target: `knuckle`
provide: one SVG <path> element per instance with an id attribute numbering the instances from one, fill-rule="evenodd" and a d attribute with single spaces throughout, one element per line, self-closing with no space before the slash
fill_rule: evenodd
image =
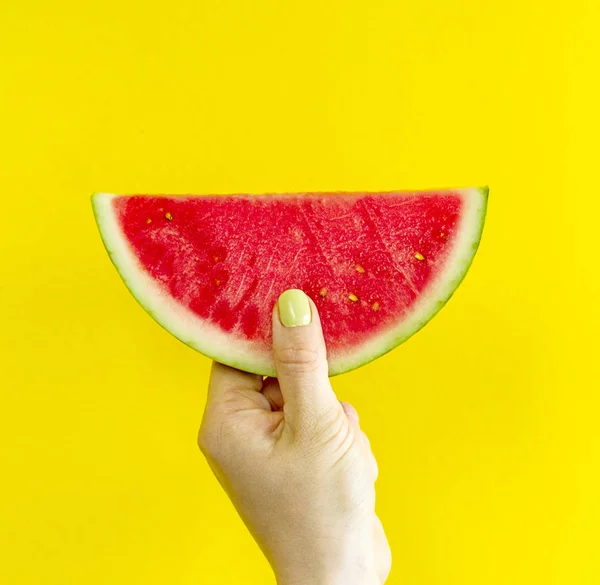
<path id="1" fill-rule="evenodd" d="M 276 350 L 274 356 L 277 363 L 282 367 L 289 371 L 298 371 L 303 372 L 312 371 L 318 369 L 320 365 L 320 355 L 318 351 L 300 347 L 291 346 L 282 348 Z"/>
<path id="2" fill-rule="evenodd" d="M 202 426 L 198 434 L 197 440 L 200 451 L 206 456 L 210 456 L 214 457 L 218 450 L 218 441 L 216 437 L 214 432 Z"/>
<path id="3" fill-rule="evenodd" d="M 339 404 L 335 403 L 328 408 L 315 415 L 314 420 L 314 430 L 315 432 L 319 431 L 325 433 L 332 433 L 337 435 L 343 433 L 348 433 L 350 429 L 342 409 L 339 408 Z"/>
<path id="4" fill-rule="evenodd" d="M 198 446 L 201 452 L 206 455 L 210 448 L 210 442 L 206 433 L 201 430 L 198 434 L 197 441 Z"/>
<path id="5" fill-rule="evenodd" d="M 371 472 L 373 477 L 373 481 L 376 482 L 379 477 L 379 467 L 375 458 L 373 457 L 372 456 L 371 463 Z"/>
<path id="6" fill-rule="evenodd" d="M 362 439 L 365 444 L 368 451 L 372 453 L 372 449 L 370 440 L 365 432 L 361 430 L 360 433 Z"/>
<path id="7" fill-rule="evenodd" d="M 346 421 L 342 411 L 338 408 L 333 407 L 320 412 L 313 412 L 304 423 L 300 430 L 299 435 L 300 440 L 304 440 L 310 445 L 320 451 L 327 451 L 329 448 L 339 454 L 348 450 L 353 442 L 353 433 Z"/>

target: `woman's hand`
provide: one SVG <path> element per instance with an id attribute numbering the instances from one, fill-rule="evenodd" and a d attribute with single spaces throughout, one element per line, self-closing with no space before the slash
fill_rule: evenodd
<path id="1" fill-rule="evenodd" d="M 218 479 L 272 566 L 280 585 L 380 585 L 387 579 L 391 563 L 390 551 L 382 526 L 374 511 L 377 465 L 366 436 L 360 429 L 357 413 L 350 405 L 338 402 L 328 380 L 326 353 L 319 317 L 314 303 L 301 291 L 291 290 L 282 294 L 273 313 L 273 341 L 277 380 L 246 373 L 215 363 L 212 370 L 206 409 L 199 435 L 199 445 Z"/>

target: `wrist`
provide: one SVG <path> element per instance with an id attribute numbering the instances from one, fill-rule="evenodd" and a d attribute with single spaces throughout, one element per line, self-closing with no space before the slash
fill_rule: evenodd
<path id="1" fill-rule="evenodd" d="M 337 577 L 320 577 L 308 578 L 300 580 L 294 580 L 290 581 L 277 579 L 277 585 L 380 585 L 380 582 L 374 576 L 367 576 L 364 578 L 358 578 L 357 576 L 353 576 L 350 578 L 342 576 Z"/>
<path id="2" fill-rule="evenodd" d="M 319 540 L 288 547 L 274 558 L 270 559 L 277 581 L 277 585 L 380 585 L 382 581 L 378 579 L 377 565 L 372 543 L 365 541 L 363 534 L 353 536 L 350 532 L 343 539 L 339 539 L 334 546 L 322 544 L 318 545 Z"/>
<path id="3" fill-rule="evenodd" d="M 349 567 L 343 570 L 327 572 L 304 573 L 291 575 L 280 577 L 276 575 L 277 585 L 380 585 L 380 581 L 377 579 L 375 571 L 361 571 L 355 568 Z"/>

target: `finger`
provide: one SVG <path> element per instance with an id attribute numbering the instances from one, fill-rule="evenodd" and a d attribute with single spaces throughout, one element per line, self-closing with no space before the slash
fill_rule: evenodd
<path id="1" fill-rule="evenodd" d="M 299 290 L 288 290 L 281 295 L 273 312 L 273 345 L 275 366 L 285 404 L 286 418 L 292 425 L 302 419 L 316 420 L 328 412 L 335 412 L 340 406 L 329 383 L 325 344 L 318 312 L 312 300 Z"/>
<path id="2" fill-rule="evenodd" d="M 258 375 L 252 374 L 235 369 L 217 362 L 213 362 L 209 384 L 207 402 L 210 403 L 229 395 L 250 392 L 260 393 L 262 386 L 262 377 Z"/>
<path id="3" fill-rule="evenodd" d="M 275 378 L 266 378 L 263 383 L 262 393 L 268 400 L 271 405 L 271 409 L 274 411 L 279 411 L 283 408 L 284 402 L 278 380 Z"/>
<path id="4" fill-rule="evenodd" d="M 340 403 L 350 423 L 359 428 L 359 417 L 358 413 L 354 407 L 350 404 L 346 402 L 341 401 Z"/>

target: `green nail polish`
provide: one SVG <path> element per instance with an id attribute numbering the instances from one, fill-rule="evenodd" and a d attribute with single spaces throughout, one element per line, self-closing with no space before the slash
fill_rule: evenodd
<path id="1" fill-rule="evenodd" d="M 278 308 L 280 320 L 285 327 L 290 327 L 305 326 L 311 324 L 311 310 L 308 298 L 303 291 L 295 289 L 290 289 L 281 294 L 278 301 Z"/>

